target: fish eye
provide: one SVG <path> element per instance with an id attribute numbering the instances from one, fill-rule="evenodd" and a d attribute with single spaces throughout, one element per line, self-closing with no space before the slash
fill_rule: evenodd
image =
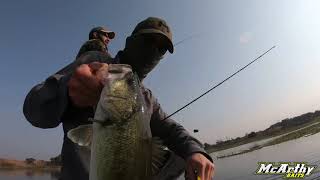
<path id="1" fill-rule="evenodd" d="M 126 79 L 128 80 L 126 80 L 129 86 L 132 86 L 134 84 L 134 80 L 132 76 L 128 78 Z"/>
<path id="2" fill-rule="evenodd" d="M 130 72 L 126 74 L 125 73 L 124 79 L 126 79 L 126 82 L 129 84 L 127 85 L 132 85 L 134 83 L 134 79 L 133 74 L 134 73 Z"/>

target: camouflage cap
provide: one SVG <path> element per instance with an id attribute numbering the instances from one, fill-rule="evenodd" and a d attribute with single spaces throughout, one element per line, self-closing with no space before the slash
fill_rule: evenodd
<path id="1" fill-rule="evenodd" d="M 174 49 L 172 39 L 172 33 L 169 27 L 166 22 L 162 19 L 155 17 L 148 17 L 148 18 L 142 21 L 137 25 L 132 33 L 132 36 L 140 34 L 147 34 L 152 33 L 159 34 L 164 36 L 166 40 L 166 44 L 169 52 L 172 53 L 173 53 Z"/>
<path id="2" fill-rule="evenodd" d="M 91 30 L 89 34 L 89 39 L 91 39 L 91 36 L 92 38 L 94 32 L 104 32 L 108 34 L 109 39 L 113 39 L 115 37 L 115 33 L 114 32 L 107 29 L 106 27 L 98 26 L 99 27 L 95 27 L 92 29 Z"/>

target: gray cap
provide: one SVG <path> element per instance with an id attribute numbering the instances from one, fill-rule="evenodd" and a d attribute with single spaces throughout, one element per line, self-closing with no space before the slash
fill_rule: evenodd
<path id="1" fill-rule="evenodd" d="M 98 26 L 99 27 L 95 27 L 92 29 L 91 30 L 89 34 L 89 39 L 91 39 L 93 35 L 94 32 L 104 32 L 108 34 L 109 39 L 113 39 L 115 37 L 115 33 L 114 32 L 107 29 L 106 27 Z"/>
<path id="2" fill-rule="evenodd" d="M 148 17 L 148 18 L 142 21 L 137 25 L 132 33 L 133 37 L 134 35 L 143 34 L 152 34 L 150 33 L 162 35 L 164 36 L 166 40 L 166 44 L 169 52 L 172 53 L 173 53 L 174 49 L 172 41 L 172 33 L 169 27 L 166 22 L 162 19 L 155 17 Z"/>

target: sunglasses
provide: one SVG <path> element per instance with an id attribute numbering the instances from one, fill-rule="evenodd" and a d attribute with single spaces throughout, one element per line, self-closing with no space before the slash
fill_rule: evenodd
<path id="1" fill-rule="evenodd" d="M 109 37 L 109 36 L 107 32 L 99 31 L 99 35 L 100 34 L 107 37 L 108 39 Z"/>

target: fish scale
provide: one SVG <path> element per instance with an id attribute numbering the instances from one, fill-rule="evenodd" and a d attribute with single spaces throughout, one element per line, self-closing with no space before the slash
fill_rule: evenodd
<path id="1" fill-rule="evenodd" d="M 130 120 L 105 128 L 101 133 L 106 133 L 98 135 L 99 139 L 98 140 L 97 147 L 98 163 L 97 161 L 98 167 L 113 167 L 111 168 L 103 168 L 97 171 L 97 175 L 98 179 L 105 179 L 105 177 L 113 178 L 118 179 L 141 179 L 144 177 L 150 176 L 150 167 L 148 172 L 143 170 L 148 169 L 147 166 L 151 166 L 151 158 L 147 161 L 140 161 L 145 157 L 143 156 L 148 156 L 144 150 L 145 149 L 149 149 L 145 146 L 151 146 L 142 140 L 142 128 L 141 130 L 139 122 L 142 118 L 139 113 L 135 113 L 137 114 L 132 115 Z M 105 138 L 107 136 L 110 138 Z"/>
<path id="2" fill-rule="evenodd" d="M 109 65 L 109 71 L 108 75 L 109 79 L 106 83 L 101 93 L 100 99 L 96 109 L 92 125 L 87 125 L 83 127 L 78 127 L 68 132 L 68 137 L 74 142 L 80 145 L 91 145 L 90 171 L 89 174 L 91 180 L 104 180 L 108 179 L 133 180 L 146 180 L 151 178 L 152 174 L 157 172 L 152 172 L 152 161 L 161 163 L 154 164 L 157 171 L 162 164 L 164 151 L 162 146 L 159 141 L 153 141 L 150 126 L 150 120 L 151 116 L 146 110 L 145 104 L 137 78 L 132 72 L 128 65 Z M 91 132 L 93 135 L 84 135 L 85 132 Z M 86 139 L 83 137 L 91 137 Z M 90 142 L 87 142 L 89 138 Z M 86 129 L 91 128 L 91 130 Z"/>

